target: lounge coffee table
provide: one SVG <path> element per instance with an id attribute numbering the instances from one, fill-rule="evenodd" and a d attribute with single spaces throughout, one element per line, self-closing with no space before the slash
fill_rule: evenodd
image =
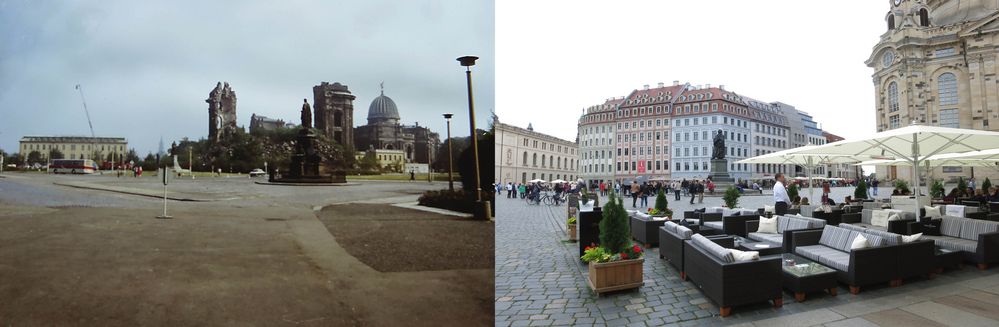
<path id="1" fill-rule="evenodd" d="M 963 255 L 962 251 L 958 251 L 946 249 L 939 247 L 935 247 L 936 273 L 942 273 L 945 268 L 960 268 L 963 259 Z"/>
<path id="2" fill-rule="evenodd" d="M 744 239 L 744 241 L 740 242 L 738 246 L 737 246 L 739 250 L 748 251 L 757 251 L 761 256 L 781 254 L 783 249 L 782 246 L 767 242 L 757 242 L 752 240 Z"/>
<path id="3" fill-rule="evenodd" d="M 804 301 L 806 297 L 806 293 L 821 291 L 826 291 L 833 296 L 837 296 L 837 289 L 836 270 L 815 262 L 807 258 L 791 253 L 785 253 L 781 255 L 783 259 L 782 267 L 783 273 L 783 287 L 794 293 L 796 301 L 800 302 Z"/>

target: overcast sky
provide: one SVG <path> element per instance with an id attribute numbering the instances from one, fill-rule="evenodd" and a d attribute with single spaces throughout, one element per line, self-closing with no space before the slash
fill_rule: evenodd
<path id="1" fill-rule="evenodd" d="M 186 136 L 195 139 L 207 137 L 208 117 L 206 98 L 218 81 L 228 81 L 238 97 L 238 124 L 248 127 L 251 113 L 298 123 L 303 97 L 313 104 L 312 87 L 323 81 L 346 83 L 355 97 L 354 126 L 365 124 L 369 104 L 379 93 L 379 83 L 385 81 L 385 93 L 397 103 L 403 123 L 425 125 L 447 137 L 441 112 L 455 112 L 452 135 L 467 136 L 469 132 L 464 68 L 454 59 L 467 54 L 482 58 L 473 69 L 477 127 L 484 128 L 494 106 L 494 7 L 492 1 L 421 0 L 417 1 L 142 1 L 50 1 L 0 0 L 0 148 L 14 152 L 21 137 L 27 135 L 91 135 L 75 84 L 82 84 L 96 135 L 125 137 L 140 154 L 156 151 L 161 135 L 166 144 Z"/>
<path id="2" fill-rule="evenodd" d="M 531 122 L 535 130 L 569 140 L 575 140 L 577 120 L 583 108 L 602 103 L 609 97 L 625 96 L 646 84 L 655 87 L 659 81 L 670 85 L 675 80 L 696 85 L 725 85 L 728 90 L 766 102 L 782 101 L 812 114 L 823 129 L 847 138 L 875 132 L 875 93 L 871 78 L 873 71 L 863 63 L 887 27 L 884 18 L 889 9 L 889 1 L 858 0 L 831 2 L 778 0 L 762 1 L 728 0 L 670 1 L 542 1 L 506 0 L 497 2 L 497 113 L 502 122 L 525 127 Z"/>

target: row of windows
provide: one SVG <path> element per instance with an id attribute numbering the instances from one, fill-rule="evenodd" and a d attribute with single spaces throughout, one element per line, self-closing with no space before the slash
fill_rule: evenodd
<path id="1" fill-rule="evenodd" d="M 938 76 L 937 81 L 937 98 L 940 106 L 955 107 L 959 105 L 959 101 L 956 75 L 952 73 L 948 72 Z M 899 110 L 899 101 L 898 86 L 896 82 L 892 80 L 887 87 L 887 106 L 889 112 L 895 112 Z"/>
<path id="2" fill-rule="evenodd" d="M 23 147 L 28 151 L 35 150 L 50 150 L 52 149 L 67 150 L 66 144 L 53 145 L 47 144 L 27 144 Z M 112 146 L 100 145 L 100 151 L 109 151 L 107 150 L 122 152 L 124 151 L 124 146 Z M 80 150 L 89 150 L 93 149 L 93 145 L 87 145 L 85 144 L 80 146 Z M 77 150 L 77 144 L 70 144 L 69 149 L 70 151 Z"/>
<path id="3" fill-rule="evenodd" d="M 540 142 L 541 149 L 551 151 L 562 153 L 570 154 L 574 155 L 576 150 L 570 147 L 565 147 L 551 143 L 544 142 Z M 523 138 L 523 146 L 526 147 L 531 143 L 533 148 L 538 148 L 539 144 L 539 140 L 533 140 L 533 142 L 527 138 Z"/>
<path id="4" fill-rule="evenodd" d="M 561 157 L 549 156 L 542 154 L 540 158 L 540 168 L 560 169 L 575 170 L 575 160 L 570 158 L 563 158 Z M 532 158 L 531 162 L 533 167 L 538 167 L 538 154 L 534 153 L 531 157 Z M 524 151 L 522 156 L 523 160 L 522 165 L 526 167 L 528 164 L 528 160 L 529 156 L 527 151 Z"/>
<path id="5" fill-rule="evenodd" d="M 701 131 L 700 133 L 696 132 L 691 133 L 687 132 L 682 133 L 682 141 L 687 142 L 691 141 L 691 134 L 693 137 L 693 141 L 712 140 L 719 131 L 711 131 L 711 137 L 708 136 L 708 131 Z M 748 142 L 748 136 L 747 134 L 731 132 L 727 131 L 722 131 L 726 139 L 730 141 L 743 142 Z M 681 133 L 676 133 L 675 136 L 674 142 L 681 142 Z"/>
<path id="6" fill-rule="evenodd" d="M 680 126 L 703 125 L 709 125 L 709 118 L 710 118 L 710 124 L 718 124 L 718 116 L 711 116 L 711 117 L 700 117 L 700 119 L 696 118 L 674 119 L 674 125 L 678 127 Z M 726 116 L 722 116 L 722 124 L 728 125 L 732 125 L 744 128 L 748 128 L 748 122 L 734 118 L 730 118 Z"/>
<path id="7" fill-rule="evenodd" d="M 655 170 L 669 170 L 669 161 L 667 160 L 658 161 L 658 160 L 653 161 L 644 161 L 646 171 L 653 171 L 653 162 L 655 166 Z M 629 162 L 617 162 L 617 171 L 619 172 L 638 171 L 638 166 L 639 162 L 631 161 L 629 166 Z"/>
<path id="8" fill-rule="evenodd" d="M 617 126 L 618 130 L 638 129 L 639 128 L 653 127 L 653 120 L 649 119 L 650 120 L 643 120 L 627 122 L 618 122 Z M 669 119 L 655 119 L 655 126 L 658 127 L 666 125 L 667 127 L 669 124 Z"/>
<path id="9" fill-rule="evenodd" d="M 787 141 L 783 140 L 766 137 L 755 136 L 755 145 L 767 146 L 772 147 L 787 148 Z"/>

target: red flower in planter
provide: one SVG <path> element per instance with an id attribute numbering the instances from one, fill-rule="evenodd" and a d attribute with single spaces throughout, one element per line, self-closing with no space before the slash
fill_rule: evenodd
<path id="1" fill-rule="evenodd" d="M 633 251 L 637 253 L 639 253 L 643 250 L 638 246 L 636 245 L 634 246 L 633 247 Z"/>
<path id="2" fill-rule="evenodd" d="M 622 259 L 627 259 L 628 257 L 627 253 L 626 252 L 622 252 L 620 255 Z"/>

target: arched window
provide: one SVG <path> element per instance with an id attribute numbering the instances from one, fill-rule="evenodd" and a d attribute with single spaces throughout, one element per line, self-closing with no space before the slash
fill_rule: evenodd
<path id="1" fill-rule="evenodd" d="M 553 165 L 553 160 L 554 156 L 550 156 L 552 157 L 549 157 L 549 167 L 552 167 Z"/>
<path id="2" fill-rule="evenodd" d="M 888 87 L 888 102 L 889 112 L 894 112 L 899 110 L 898 95 L 897 82 L 891 82 Z"/>
<path id="3" fill-rule="evenodd" d="M 928 10 L 925 8 L 923 8 L 919 10 L 920 27 L 921 26 L 926 27 L 930 26 L 930 22 L 928 14 Z"/>
<path id="4" fill-rule="evenodd" d="M 533 153 L 533 158 L 532 163 L 534 167 L 537 167 L 537 162 L 538 160 L 536 152 L 534 155 Z"/>
<path id="5" fill-rule="evenodd" d="M 523 166 L 527 166 L 528 164 L 528 155 L 526 151 L 524 151 L 523 154 Z"/>
<path id="6" fill-rule="evenodd" d="M 889 14 L 887 21 L 888 25 L 888 30 L 894 30 L 895 28 L 895 18 L 893 14 Z"/>
<path id="7" fill-rule="evenodd" d="M 541 158 L 541 163 L 542 167 L 545 167 L 546 161 L 546 155 L 543 154 Z"/>
<path id="8" fill-rule="evenodd" d="M 946 106 L 956 106 L 959 101 L 958 97 L 956 76 L 952 73 L 942 73 L 938 78 L 938 84 L 937 86 L 939 103 L 941 107 Z"/>

